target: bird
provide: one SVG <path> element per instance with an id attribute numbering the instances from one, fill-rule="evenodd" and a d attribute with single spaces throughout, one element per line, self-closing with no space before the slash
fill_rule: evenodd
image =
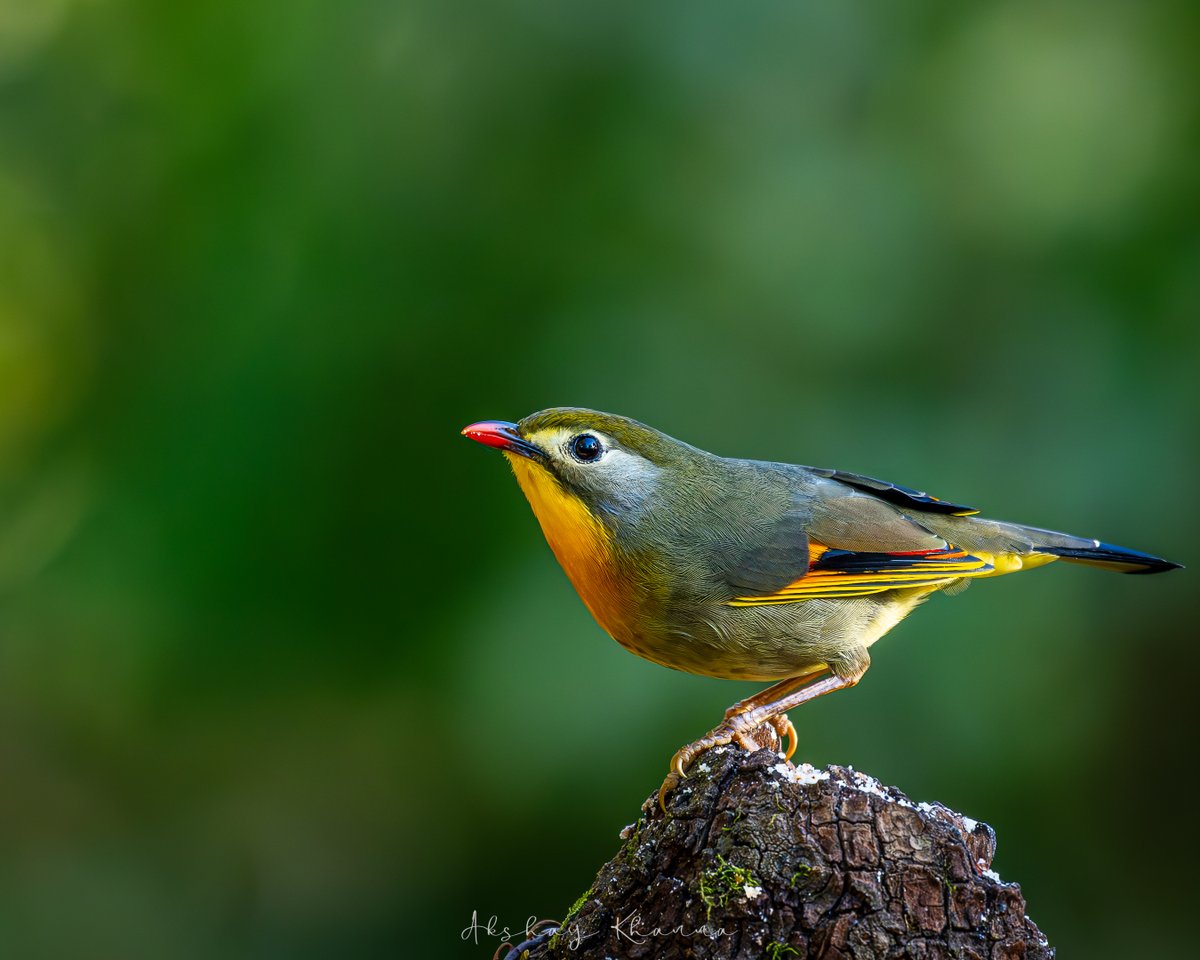
<path id="1" fill-rule="evenodd" d="M 811 699 L 858 684 L 871 664 L 870 647 L 932 594 L 960 592 L 976 580 L 1014 573 L 1062 560 L 1130 574 L 1154 574 L 1182 566 L 1155 556 L 1093 539 L 980 517 L 978 510 L 919 490 L 842 470 L 716 456 L 627 417 L 576 407 L 554 407 L 531 414 L 518 422 L 480 421 L 463 428 L 462 435 L 504 453 L 556 558 L 597 623 L 622 646 L 646 660 L 692 674 L 773 684 L 730 707 L 717 727 L 674 753 L 658 796 L 661 808 L 699 754 L 712 747 L 735 743 L 751 752 L 761 747 L 754 730 L 773 729 L 791 759 L 798 739 L 787 712 Z"/>

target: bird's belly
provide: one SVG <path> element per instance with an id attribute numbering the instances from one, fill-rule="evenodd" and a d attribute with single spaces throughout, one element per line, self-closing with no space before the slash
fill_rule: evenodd
<path id="1" fill-rule="evenodd" d="M 859 641 L 865 648 L 869 648 L 903 619 L 918 605 L 939 589 L 940 585 L 893 592 L 885 602 L 878 604 L 877 614 L 864 631 Z"/>
<path id="2" fill-rule="evenodd" d="M 930 589 L 896 591 L 884 596 L 810 600 L 796 603 L 751 607 L 731 607 L 719 604 L 678 612 L 650 625 L 647 617 L 640 629 L 622 635 L 609 629 L 610 634 L 630 651 L 649 660 L 681 671 L 720 678 L 771 681 L 795 676 L 821 666 L 855 658 L 889 631 L 931 592 Z"/>

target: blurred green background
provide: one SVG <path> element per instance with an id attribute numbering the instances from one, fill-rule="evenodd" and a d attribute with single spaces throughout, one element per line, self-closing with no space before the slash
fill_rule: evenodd
<path id="1" fill-rule="evenodd" d="M 940 800 L 999 830 L 998 872 L 1023 884 L 1033 917 L 1068 957 L 1178 956 L 1194 907 L 1195 835 L 1178 831 L 1195 777 L 1197 476 L 1200 472 L 1200 81 L 1195 3 L 946 4 L 431 2 L 0 0 L 0 948 L 6 957 L 490 957 L 496 943 L 461 943 L 472 909 L 511 924 L 562 914 L 609 855 L 676 747 L 709 727 L 752 686 L 677 674 L 627 655 L 595 626 L 558 569 L 502 460 L 457 436 L 464 423 L 572 403 L 629 414 L 715 452 L 841 467 L 932 490 L 1005 518 L 1092 535 L 1193 564 L 1191 572 L 1141 579 L 1065 565 L 933 601 L 875 648 L 875 667 L 861 687 L 796 712 L 805 760 L 854 764 L 922 800 Z"/>

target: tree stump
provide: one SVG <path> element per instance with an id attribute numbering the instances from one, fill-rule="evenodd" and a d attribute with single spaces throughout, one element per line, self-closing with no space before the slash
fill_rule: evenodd
<path id="1" fill-rule="evenodd" d="M 1045 960 L 1055 954 L 1027 913 L 1019 885 L 1003 882 L 990 868 L 996 845 L 993 829 L 936 804 L 914 803 L 902 793 L 848 767 L 830 766 L 821 772 L 806 764 L 796 768 L 766 748 L 752 754 L 730 746 L 702 754 L 670 798 L 665 817 L 653 794 L 642 808 L 643 816 L 621 832 L 622 846 L 554 932 L 520 946 L 532 960 L 607 958 L 754 958 L 853 958 L 857 960 L 960 958 L 964 960 Z"/>

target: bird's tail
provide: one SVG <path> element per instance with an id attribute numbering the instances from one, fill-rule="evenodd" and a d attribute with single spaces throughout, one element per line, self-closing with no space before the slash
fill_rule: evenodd
<path id="1" fill-rule="evenodd" d="M 1020 525 L 1020 532 L 1026 536 L 1030 542 L 1034 553 L 1047 555 L 1073 562 L 1129 574 L 1153 574 L 1179 568 L 1183 565 L 1147 553 L 1095 540 Z"/>
<path id="2" fill-rule="evenodd" d="M 1179 568 L 1180 564 L 1143 552 L 1069 534 L 975 516 L 923 516 L 921 522 L 959 547 L 987 560 L 993 565 L 996 575 L 1039 566 L 1057 559 L 1089 565 L 1124 573 L 1151 574 Z"/>
<path id="3" fill-rule="evenodd" d="M 1168 570 L 1182 568 L 1181 564 L 1166 560 L 1147 553 L 1094 540 L 1096 546 L 1087 548 L 1072 548 L 1068 547 L 1042 548 L 1039 552 L 1044 552 L 1069 561 L 1098 567 L 1124 573 L 1139 574 L 1151 574 L 1164 572 Z"/>

